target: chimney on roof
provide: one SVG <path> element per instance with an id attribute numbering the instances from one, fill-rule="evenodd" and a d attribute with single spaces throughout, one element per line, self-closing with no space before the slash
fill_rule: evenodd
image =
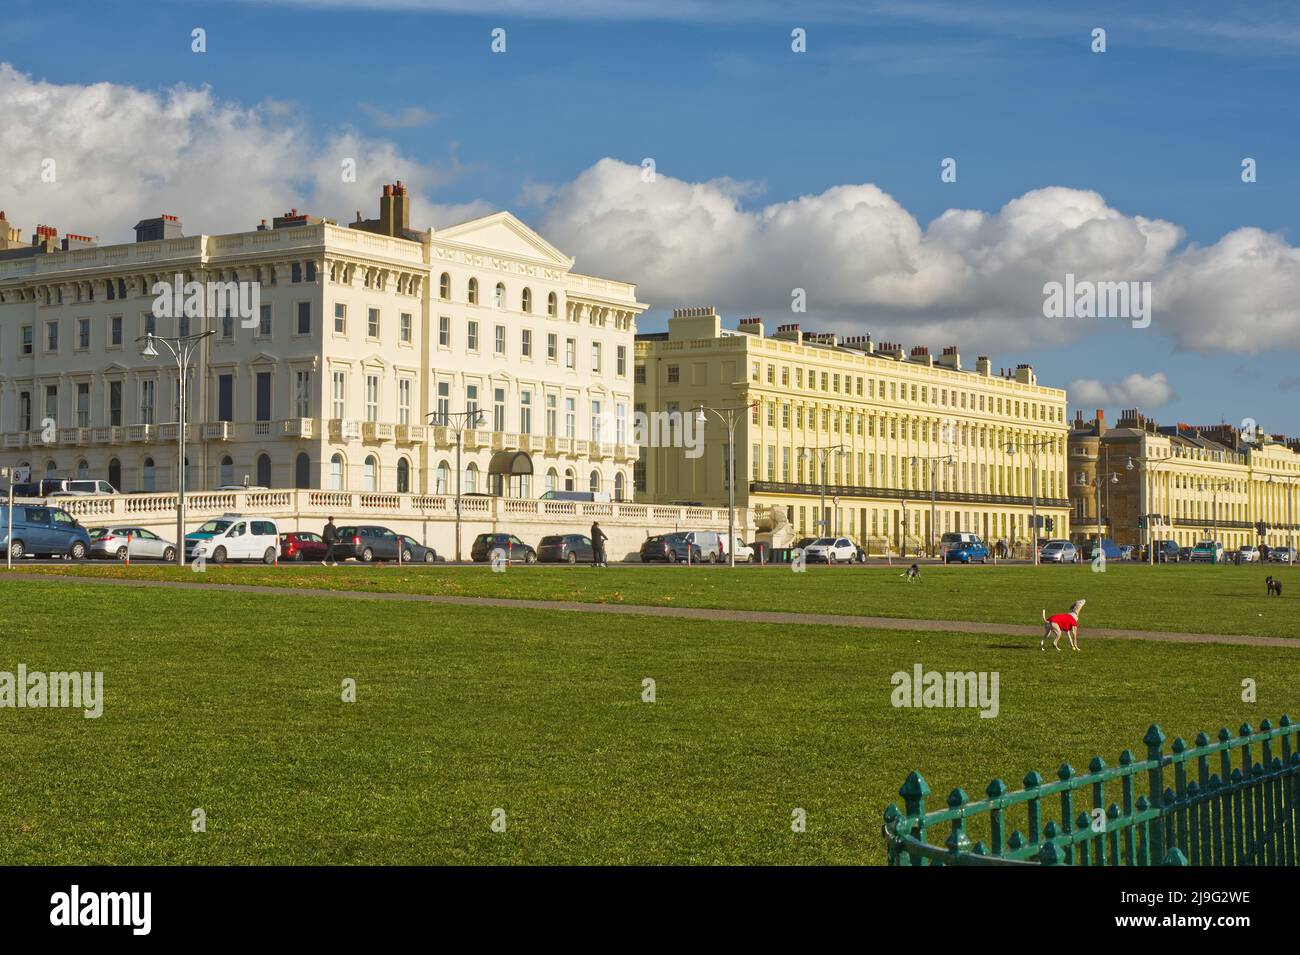
<path id="1" fill-rule="evenodd" d="M 909 360 L 914 363 L 922 364 L 928 367 L 933 367 L 933 359 L 930 354 L 927 346 L 918 345 L 912 348 Z"/>
<path id="2" fill-rule="evenodd" d="M 21 230 L 10 225 L 3 210 L 0 210 L 0 251 L 20 247 L 22 243 L 21 238 Z"/>
<path id="3" fill-rule="evenodd" d="M 1096 409 L 1095 416 L 1095 429 L 1098 437 L 1104 436 L 1108 429 L 1105 417 L 1104 409 Z"/>
<path id="4" fill-rule="evenodd" d="M 989 357 L 981 355 L 977 357 L 976 373 L 987 377 L 991 376 L 991 361 Z"/>
<path id="5" fill-rule="evenodd" d="M 145 242 L 184 237 L 181 222 L 177 216 L 164 213 L 157 217 L 139 221 L 134 227 L 136 234 L 136 242 Z"/>
<path id="6" fill-rule="evenodd" d="M 954 345 L 944 347 L 942 354 L 938 360 L 938 364 L 943 367 L 957 370 L 961 370 L 961 362 L 957 347 Z"/>
<path id="7" fill-rule="evenodd" d="M 869 334 L 858 336 L 849 336 L 840 341 L 843 347 L 869 354 L 873 354 L 875 350 L 875 346 Z"/>
<path id="8" fill-rule="evenodd" d="M 42 248 L 46 252 L 59 251 L 58 229 L 54 227 L 38 223 L 32 241 L 32 247 Z"/>
<path id="9" fill-rule="evenodd" d="M 801 336 L 800 325 L 796 323 L 780 324 L 772 337 L 775 339 L 787 340 L 797 342 L 801 342 Z"/>
<path id="10" fill-rule="evenodd" d="M 752 316 L 746 318 L 740 319 L 738 323 L 738 331 L 753 335 L 760 338 L 765 337 L 765 331 L 762 317 Z"/>
<path id="11" fill-rule="evenodd" d="M 1015 375 L 1015 380 L 1020 383 L 1032 385 L 1036 385 L 1036 376 L 1031 365 L 1024 363 L 1017 364 Z"/>

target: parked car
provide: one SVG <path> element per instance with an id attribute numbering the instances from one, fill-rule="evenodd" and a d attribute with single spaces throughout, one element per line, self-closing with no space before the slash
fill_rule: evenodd
<path id="1" fill-rule="evenodd" d="M 315 532 L 301 532 L 282 533 L 280 537 L 281 557 L 285 560 L 300 562 L 307 560 L 319 561 L 324 559 L 326 552 L 326 546 L 322 537 Z"/>
<path id="2" fill-rule="evenodd" d="M 1175 541 L 1167 539 L 1154 541 L 1150 546 L 1154 548 L 1155 554 L 1155 562 L 1163 563 L 1168 562 L 1180 562 L 1182 550 Z M 1149 559 L 1148 555 L 1144 555 L 1144 559 Z"/>
<path id="3" fill-rule="evenodd" d="M 550 490 L 543 493 L 539 499 L 544 500 L 551 500 L 596 503 L 608 503 L 612 500 L 609 492 L 574 491 Z"/>
<path id="4" fill-rule="evenodd" d="M 668 534 L 652 536 L 644 542 L 640 550 L 641 560 L 645 562 L 658 561 L 679 562 L 704 563 L 716 563 L 721 559 L 722 549 L 722 538 L 715 532 L 694 532 L 675 532 Z"/>
<path id="5" fill-rule="evenodd" d="M 14 560 L 18 560 L 27 555 L 66 557 L 77 560 L 85 559 L 89 552 L 90 540 L 85 528 L 63 509 L 55 506 L 37 505 L 0 505 L 0 546 L 7 547 Z M 12 534 L 10 530 L 11 509 L 12 513 Z"/>
<path id="6" fill-rule="evenodd" d="M 1121 560 L 1121 548 L 1108 538 L 1102 538 L 1100 550 L 1106 561 Z M 1084 559 L 1091 561 L 1096 559 L 1098 552 L 1098 543 L 1095 538 L 1087 541 L 1084 550 Z"/>
<path id="7" fill-rule="evenodd" d="M 818 539 L 814 537 L 805 537 L 800 539 L 794 544 L 792 549 L 804 550 L 815 541 Z"/>
<path id="8" fill-rule="evenodd" d="M 1260 552 L 1257 546 L 1251 545 L 1244 545 L 1237 552 L 1237 564 L 1256 563 L 1260 561 Z"/>
<path id="9" fill-rule="evenodd" d="M 950 532 L 942 535 L 940 542 L 940 553 L 945 564 L 957 561 L 967 564 L 973 561 L 986 562 L 990 551 L 978 535 L 968 532 Z"/>
<path id="10" fill-rule="evenodd" d="M 805 548 L 804 553 L 806 562 L 813 563 L 851 563 L 858 560 L 859 549 L 856 544 L 844 537 L 825 537 L 817 539 Z"/>
<path id="11" fill-rule="evenodd" d="M 472 544 L 470 555 L 474 562 L 486 562 L 490 560 L 492 552 L 498 548 L 507 554 L 507 559 L 531 564 L 537 562 L 538 556 L 534 548 L 524 542 L 516 535 L 503 533 L 485 533 L 477 536 Z"/>
<path id="12" fill-rule="evenodd" d="M 237 484 L 225 484 L 215 488 L 214 491 L 219 492 L 254 491 L 265 491 L 270 489 L 266 486 Z"/>
<path id="13" fill-rule="evenodd" d="M 754 547 L 737 537 L 732 539 L 732 549 L 728 553 L 733 554 L 737 563 L 743 562 L 752 563 L 758 559 Z M 723 557 L 726 558 L 726 552 Z"/>
<path id="14" fill-rule="evenodd" d="M 434 549 L 418 542 L 413 538 L 407 535 L 398 535 L 402 545 L 402 563 L 434 563 L 439 559 Z"/>
<path id="15" fill-rule="evenodd" d="M 206 522 L 185 537 L 185 560 L 190 561 L 200 558 L 218 564 L 231 560 L 260 560 L 270 565 L 277 560 L 280 550 L 278 526 L 272 518 L 248 518 L 242 515 L 232 513 Z"/>
<path id="16" fill-rule="evenodd" d="M 338 560 L 354 558 L 364 563 L 370 563 L 376 561 L 397 561 L 399 556 L 399 536 L 389 528 L 373 525 L 350 525 L 338 528 L 338 536 L 335 547 L 335 555 Z"/>
<path id="17" fill-rule="evenodd" d="M 50 492 L 49 497 L 73 497 L 118 495 L 119 491 L 107 481 L 84 479 L 66 480 L 62 489 Z"/>
<path id="18" fill-rule="evenodd" d="M 89 556 L 93 558 L 110 558 L 119 560 L 134 559 L 154 559 L 170 562 L 175 560 L 176 549 L 174 544 L 163 539 L 153 532 L 138 526 L 95 527 L 88 531 L 90 542 Z"/>
<path id="19" fill-rule="evenodd" d="M 1179 548 L 1178 560 L 1183 562 L 1190 561 L 1193 548 L 1189 546 L 1183 546 Z"/>
<path id="20" fill-rule="evenodd" d="M 588 536 L 579 534 L 549 535 L 542 538 L 537 548 L 538 561 L 543 562 L 591 563 L 593 557 L 592 542 Z"/>
<path id="21" fill-rule="evenodd" d="M 1290 548 L 1283 546 L 1270 548 L 1269 555 L 1269 562 L 1274 562 L 1290 564 L 1294 562 L 1294 556 Z"/>
<path id="22" fill-rule="evenodd" d="M 1135 546 L 1131 544 L 1126 544 L 1124 545 L 1119 545 L 1120 552 L 1119 559 L 1125 561 L 1133 561 L 1135 554 Z"/>
<path id="23" fill-rule="evenodd" d="M 1040 561 L 1044 563 L 1075 563 L 1078 559 L 1078 551 L 1075 545 L 1067 540 L 1049 540 L 1040 551 Z"/>
<path id="24" fill-rule="evenodd" d="M 1191 562 L 1206 562 L 1218 564 L 1224 562 L 1224 549 L 1221 543 L 1214 541 L 1204 541 L 1199 543 L 1192 548 L 1190 558 Z"/>

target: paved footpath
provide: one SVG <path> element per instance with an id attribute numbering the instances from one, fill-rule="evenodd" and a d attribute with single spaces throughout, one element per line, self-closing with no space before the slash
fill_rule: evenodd
<path id="1" fill-rule="evenodd" d="M 1004 623 L 848 615 L 698 608 L 424 594 L 188 582 L 16 573 L 5 573 L 0 580 L 10 579 L 145 588 L 223 591 L 279 596 L 330 597 L 344 599 L 393 601 L 462 606 L 486 606 L 513 609 L 530 609 L 627 616 L 643 616 L 712 621 L 736 621 L 762 624 L 807 626 L 812 625 L 893 630 L 954 632 L 1040 638 L 1042 625 L 1020 625 Z M 1300 648 L 1300 639 L 1264 636 L 1214 634 L 1083 627 L 1081 639 L 1138 640 L 1183 643 L 1201 643 Z"/>

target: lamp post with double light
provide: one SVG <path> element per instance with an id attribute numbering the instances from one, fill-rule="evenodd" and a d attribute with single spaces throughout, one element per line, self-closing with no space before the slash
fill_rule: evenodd
<path id="1" fill-rule="evenodd" d="M 728 497 L 728 538 L 727 549 L 729 566 L 735 568 L 735 520 L 734 499 L 735 479 L 734 456 L 734 431 L 735 425 L 741 414 L 750 412 L 756 403 L 751 403 L 746 405 L 732 407 L 716 408 L 701 405 L 695 408 L 697 421 L 701 426 L 707 423 L 707 413 L 714 414 L 726 428 L 728 435 L 727 453 Z"/>
<path id="2" fill-rule="evenodd" d="M 185 465 L 186 423 L 186 382 L 190 364 L 204 339 L 215 334 L 215 330 L 207 330 L 196 334 L 179 336 L 161 336 L 151 332 L 137 339 L 144 343 L 140 353 L 144 358 L 152 359 L 160 356 L 156 344 L 161 343 L 174 358 L 178 368 L 178 391 L 177 414 L 178 423 L 176 536 L 175 557 L 178 568 L 186 565 L 185 546 L 185 505 L 187 477 L 187 469 Z"/>
<path id="3" fill-rule="evenodd" d="M 936 499 L 937 471 L 941 465 L 945 468 L 955 468 L 955 461 L 952 454 L 928 457 L 915 456 L 911 459 L 913 464 L 929 464 L 930 504 L 930 511 L 929 556 L 933 559 L 936 555 L 936 540 L 938 532 L 936 520 Z"/>
<path id="4" fill-rule="evenodd" d="M 1295 495 L 1296 477 L 1283 476 L 1277 479 L 1274 475 L 1270 475 L 1267 483 L 1271 485 L 1276 484 L 1282 484 L 1286 487 L 1287 505 L 1288 545 L 1288 557 L 1290 563 L 1295 563 L 1296 558 L 1294 534 L 1295 530 L 1295 525 L 1293 507 Z"/>
<path id="5" fill-rule="evenodd" d="M 1031 473 L 1031 525 L 1030 544 L 1035 567 L 1040 563 L 1037 543 L 1038 529 L 1037 503 L 1038 499 L 1038 477 L 1039 473 L 1038 456 L 1039 449 L 1056 446 L 1056 439 L 1042 439 L 1035 441 L 1013 441 L 1005 445 L 1006 453 L 1013 458 L 1019 451 L 1028 451 L 1030 457 Z"/>
<path id="6" fill-rule="evenodd" d="M 1096 508 L 1097 552 L 1105 553 L 1102 547 L 1103 536 L 1102 501 L 1102 487 L 1107 484 L 1118 484 L 1119 478 L 1117 473 L 1111 473 L 1108 482 L 1104 473 L 1098 472 L 1091 480 L 1081 473 L 1077 484 L 1083 488 L 1094 484 L 1096 491 Z"/>
<path id="7" fill-rule="evenodd" d="M 461 412 L 435 412 L 428 415 L 433 424 L 450 428 L 455 435 L 456 449 L 456 471 L 453 477 L 455 489 L 455 560 L 458 564 L 462 558 L 462 506 L 463 476 L 461 465 L 463 431 L 477 428 L 482 422 L 485 413 L 475 407 Z"/>
<path id="8" fill-rule="evenodd" d="M 821 494 L 818 524 L 822 526 L 822 532 L 820 536 L 831 536 L 825 505 L 826 495 L 826 475 L 829 457 L 832 453 L 836 453 L 842 457 L 847 457 L 849 453 L 844 444 L 838 444 L 833 446 L 815 447 L 801 446 L 800 451 L 800 460 L 807 460 L 817 457 L 820 461 L 821 471 Z"/>

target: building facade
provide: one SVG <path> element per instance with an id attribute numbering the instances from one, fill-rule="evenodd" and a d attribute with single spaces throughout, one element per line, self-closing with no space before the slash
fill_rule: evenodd
<path id="1" fill-rule="evenodd" d="M 725 330 L 712 307 L 675 309 L 667 334 L 638 336 L 636 348 L 637 411 L 691 415 L 696 407 L 745 408 L 735 428 L 736 504 L 760 512 L 773 505 L 784 506 L 798 535 L 851 534 L 878 552 L 887 544 L 894 552 L 928 550 L 942 533 L 961 530 L 1027 547 L 1036 495 L 1041 536 L 1068 534 L 1069 510 L 1065 481 L 1067 432 L 1065 391 L 1039 385 L 1030 366 L 995 373 L 988 358 L 980 356 L 974 369 L 965 368 L 954 347 L 935 360 L 926 349 L 874 344 L 868 336 L 846 338 L 801 332 L 799 325 L 782 325 L 769 337 L 761 319 L 743 319 L 736 330 Z M 726 504 L 729 434 L 713 413 L 705 413 L 703 453 L 693 458 L 681 447 L 646 447 L 637 469 L 637 490 L 655 501 Z"/>
<path id="2" fill-rule="evenodd" d="M 1149 539 L 1170 539 L 1185 547 L 1214 538 L 1231 551 L 1247 545 L 1296 546 L 1297 510 L 1300 505 L 1300 442 L 1257 430 L 1247 432 L 1229 425 L 1198 427 L 1182 424 L 1162 426 L 1134 409 L 1124 411 L 1113 427 L 1099 409 L 1091 421 L 1077 414 L 1070 433 L 1070 496 L 1076 540 L 1091 539 L 1100 531 L 1120 544 L 1145 545 Z M 1100 510 L 1097 499 L 1098 474 L 1102 488 Z"/>
<path id="3" fill-rule="evenodd" d="M 140 336 L 214 332 L 199 347 L 186 382 L 187 482 L 191 490 L 231 485 L 439 494 L 455 491 L 534 497 L 549 489 L 594 490 L 629 501 L 636 450 L 620 425 L 633 403 L 632 356 L 638 304 L 633 285 L 575 273 L 572 260 L 511 214 L 502 212 L 438 230 L 411 230 L 406 189 L 400 182 L 384 188 L 379 217 L 343 226 L 293 211 L 248 233 L 183 236 L 180 221 L 168 215 L 139 223 L 136 243 L 105 246 L 40 225 L 30 246 L 0 212 L 0 458 L 6 466 L 31 466 L 33 477 L 102 477 L 124 491 L 165 491 L 177 487 L 178 366 L 161 346 L 157 359 L 142 358 Z M 255 283 L 261 297 L 255 315 L 229 308 L 201 317 L 155 314 L 155 284 Z M 490 475 L 494 453 L 527 452 L 533 475 Z M 465 412 L 480 414 L 461 434 L 461 466 L 456 469 L 456 432 Z"/>

